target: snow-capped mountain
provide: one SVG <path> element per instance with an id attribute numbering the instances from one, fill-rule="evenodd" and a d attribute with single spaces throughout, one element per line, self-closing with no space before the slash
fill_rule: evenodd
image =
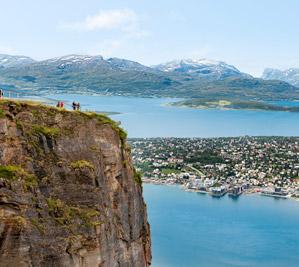
<path id="1" fill-rule="evenodd" d="M 289 83 L 295 86 L 299 87 L 299 68 L 291 68 L 283 71 L 278 69 L 266 68 L 268 69 L 265 69 L 262 75 L 262 78 L 266 80 L 281 80 Z"/>
<path id="2" fill-rule="evenodd" d="M 27 70 L 42 71 L 46 71 L 57 70 L 69 72 L 70 71 L 109 71 L 113 70 L 120 71 L 134 71 L 148 73 L 155 73 L 159 75 L 163 71 L 166 75 L 174 73 L 180 73 L 189 76 L 194 76 L 211 80 L 216 80 L 231 77 L 250 77 L 249 75 L 242 73 L 235 67 L 224 62 L 205 59 L 189 59 L 177 60 L 151 67 L 148 67 L 136 62 L 129 60 L 117 58 L 112 58 L 104 59 L 101 55 L 96 56 L 82 55 L 71 54 L 71 55 L 62 56 L 40 61 L 35 61 L 29 57 L 21 56 L 0 55 L 0 67 L 5 68 L 13 67 L 26 68 Z"/>
<path id="3" fill-rule="evenodd" d="M 41 63 L 48 64 L 64 64 L 68 65 L 75 64 L 81 64 L 90 62 L 94 60 L 98 60 L 102 61 L 104 57 L 100 56 L 96 56 L 80 55 L 70 54 L 72 55 L 61 56 L 63 57 L 57 57 L 41 61 Z"/>
<path id="4" fill-rule="evenodd" d="M 46 64 L 51 64 L 58 65 L 59 68 L 65 68 L 75 66 L 84 68 L 89 67 L 104 67 L 112 69 L 126 70 L 135 71 L 149 71 L 152 69 L 137 62 L 129 60 L 117 58 L 111 58 L 105 59 L 101 56 L 73 55 L 66 55 L 68 56 L 59 57 L 47 60 L 41 62 L 39 63 Z"/>
<path id="5" fill-rule="evenodd" d="M 144 71 L 149 71 L 153 70 L 149 67 L 143 65 L 137 62 L 124 59 L 116 58 L 111 58 L 107 59 L 107 63 L 108 61 L 111 65 L 120 69 L 127 70 Z"/>
<path id="6" fill-rule="evenodd" d="M 28 57 L 24 56 L 16 56 L 10 55 L 0 54 L 0 67 L 5 68 L 9 67 L 13 67 L 23 65 L 29 64 L 34 62 L 34 60 Z"/>
<path id="7" fill-rule="evenodd" d="M 206 59 L 184 59 L 180 60 L 176 60 L 172 61 L 162 64 L 154 66 L 152 67 L 158 70 L 165 72 L 174 72 L 181 73 L 203 77 L 220 79 L 233 76 L 240 77 L 250 77 L 249 75 L 241 72 L 235 67 L 224 62 Z"/>
<path id="8" fill-rule="evenodd" d="M 36 61 L 28 67 L 33 69 L 42 68 L 48 68 L 53 69 L 53 68 L 67 71 L 82 70 L 86 71 L 95 70 L 107 70 L 140 71 L 147 71 L 149 72 L 154 70 L 141 64 L 140 63 L 124 59 L 114 58 L 105 59 L 99 55 L 98 56 L 80 55 L 70 54 L 72 55 L 61 56 L 63 57 L 57 57 L 41 61 Z"/>
<path id="9" fill-rule="evenodd" d="M 56 68 L 62 70 L 77 70 L 81 69 L 81 70 L 85 69 L 87 70 L 101 66 L 101 67 L 110 68 L 109 64 L 104 60 L 102 56 L 98 56 L 80 55 L 70 54 L 72 55 L 61 56 L 63 57 L 57 57 L 41 61 L 35 62 L 36 63 L 31 66 L 35 68 L 41 67 L 40 68 L 45 67 L 52 68 Z"/>

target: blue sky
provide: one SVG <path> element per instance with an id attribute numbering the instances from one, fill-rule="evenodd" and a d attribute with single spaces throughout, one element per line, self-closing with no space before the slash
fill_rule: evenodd
<path id="1" fill-rule="evenodd" d="M 30 56 L 36 59 L 42 59 L 74 53 L 85 54 L 100 54 L 106 57 L 119 57 L 134 60 L 144 64 L 149 65 L 180 58 L 207 58 L 224 61 L 237 67 L 241 70 L 259 76 L 265 67 L 275 67 L 284 69 L 290 67 L 299 67 L 299 0 L 162 0 L 158 1 L 148 0 L 33 0 L 5 0 L 0 2 L 0 53 L 19 54 Z"/>

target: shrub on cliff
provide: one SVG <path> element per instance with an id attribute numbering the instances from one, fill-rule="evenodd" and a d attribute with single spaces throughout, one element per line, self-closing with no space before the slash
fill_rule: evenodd
<path id="1" fill-rule="evenodd" d="M 92 169 L 94 169 L 94 165 L 90 162 L 85 160 L 79 160 L 71 163 L 71 167 L 74 169 L 82 169 L 86 168 L 94 170 Z"/>

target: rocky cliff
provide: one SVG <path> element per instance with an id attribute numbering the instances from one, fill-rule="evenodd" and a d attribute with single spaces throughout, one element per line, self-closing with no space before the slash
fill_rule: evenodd
<path id="1" fill-rule="evenodd" d="M 147 222 L 146 208 L 143 200 L 140 176 L 133 168 L 125 133 L 116 123 L 104 116 L 90 113 L 72 112 L 26 102 L 2 101 L 0 103 L 0 266 L 44 266 L 56 266 L 97 267 L 116 266 L 141 267 L 150 265 L 151 257 L 149 224 Z"/>

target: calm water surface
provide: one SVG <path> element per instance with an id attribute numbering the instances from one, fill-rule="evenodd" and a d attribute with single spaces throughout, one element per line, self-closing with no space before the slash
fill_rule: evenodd
<path id="1" fill-rule="evenodd" d="M 84 110 L 103 111 L 112 111 L 121 112 L 122 114 L 113 116 L 114 120 L 119 120 L 128 132 L 130 137 L 212 137 L 229 136 L 252 135 L 283 135 L 287 136 L 298 135 L 299 131 L 299 113 L 239 110 L 200 110 L 184 108 L 170 107 L 165 106 L 166 103 L 175 100 L 171 99 L 136 98 L 132 97 L 100 96 L 70 95 L 53 95 L 48 98 L 64 100 L 70 104 L 73 100 L 80 101 L 81 105 Z M 299 105 L 299 102 L 289 102 L 293 105 Z"/>
<path id="2" fill-rule="evenodd" d="M 151 225 L 153 249 L 153 267 L 195 267 L 199 266 L 210 267 L 254 267 L 299 267 L 299 202 L 254 195 L 242 196 L 237 200 L 226 197 L 219 199 L 202 194 L 183 191 L 177 187 L 144 184 L 144 196 L 148 209 L 149 221 Z"/>

